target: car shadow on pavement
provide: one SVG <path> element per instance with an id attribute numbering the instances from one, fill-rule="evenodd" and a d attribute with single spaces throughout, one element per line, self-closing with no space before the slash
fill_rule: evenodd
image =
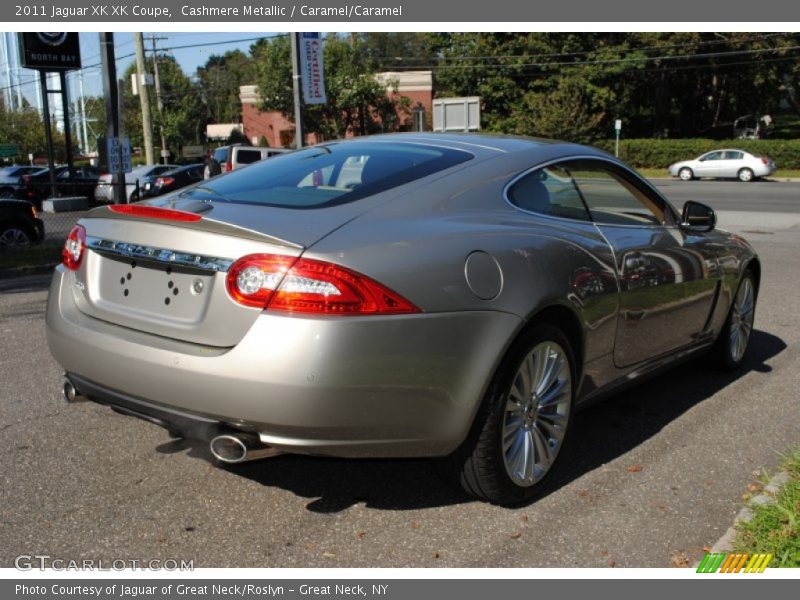
<path id="1" fill-rule="evenodd" d="M 752 335 L 750 348 L 742 368 L 734 373 L 720 373 L 701 359 L 689 362 L 577 414 L 570 433 L 570 440 L 556 468 L 536 498 L 541 498 L 643 443 L 685 412 L 750 372 L 769 372 L 772 368 L 765 362 L 786 349 L 786 344 L 775 335 L 756 330 Z M 336 513 L 361 503 L 370 508 L 382 510 L 408 510 L 444 506 L 475 501 L 436 476 L 433 460 L 353 460 L 287 455 L 226 468 L 232 472 L 264 485 L 288 490 L 299 497 L 311 499 L 306 508 L 311 512 Z M 173 442 L 159 449 L 163 452 L 177 451 L 181 446 Z M 199 457 L 205 453 L 201 447 L 190 452 Z"/>

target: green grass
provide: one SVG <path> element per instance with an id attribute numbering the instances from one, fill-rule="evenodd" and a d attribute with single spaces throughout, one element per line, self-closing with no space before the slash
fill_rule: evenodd
<path id="1" fill-rule="evenodd" d="M 46 241 L 39 245 L 32 246 L 23 250 L 0 252 L 0 269 L 9 269 L 58 263 L 61 259 L 61 250 L 63 246 L 63 241 Z"/>
<path id="2" fill-rule="evenodd" d="M 635 171 L 648 178 L 666 178 L 670 177 L 666 168 L 661 169 L 657 168 L 640 168 Z M 768 177 L 769 179 L 792 178 L 800 178 L 800 169 L 780 169 Z"/>
<path id="3" fill-rule="evenodd" d="M 755 505 L 749 506 L 754 513 L 752 520 L 737 527 L 738 533 L 734 543 L 734 548 L 737 552 L 760 553 L 771 553 L 775 556 L 770 563 L 770 567 L 800 567 L 800 447 L 784 459 L 783 467 L 789 475 L 789 480 L 781 489 L 775 499 L 775 503 L 767 506 Z"/>

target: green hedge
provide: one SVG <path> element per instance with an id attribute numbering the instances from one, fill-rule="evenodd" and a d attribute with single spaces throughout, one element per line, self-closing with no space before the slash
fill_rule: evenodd
<path id="1" fill-rule="evenodd" d="M 744 150 L 756 154 L 767 155 L 775 161 L 779 169 L 800 169 L 800 140 L 778 139 L 756 140 L 727 140 L 723 141 L 706 139 L 621 139 L 620 144 L 620 158 L 637 168 L 666 168 L 670 163 L 694 158 L 707 151 L 722 148 L 732 148 Z M 593 144 L 613 154 L 614 150 L 614 140 L 603 140 Z"/>

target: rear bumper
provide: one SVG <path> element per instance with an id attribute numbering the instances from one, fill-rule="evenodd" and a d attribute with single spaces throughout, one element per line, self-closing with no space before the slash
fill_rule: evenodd
<path id="1" fill-rule="evenodd" d="M 176 341 L 111 324 L 80 313 L 73 299 L 74 274 L 58 266 L 53 279 L 47 306 L 47 335 L 52 354 L 74 379 L 79 391 L 100 402 L 113 405 L 121 400 L 138 403 L 134 413 L 162 412 L 257 433 L 265 444 L 289 452 L 346 456 L 392 457 L 445 455 L 455 449 L 465 437 L 496 365 L 521 323 L 519 317 L 505 313 L 483 311 L 378 317 L 308 318 L 262 314 L 241 341 L 233 348 L 218 348 Z"/>

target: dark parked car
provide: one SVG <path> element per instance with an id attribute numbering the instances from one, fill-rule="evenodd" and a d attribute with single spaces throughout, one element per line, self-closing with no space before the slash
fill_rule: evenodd
<path id="1" fill-rule="evenodd" d="M 141 197 L 149 197 L 161 195 L 193 184 L 203 180 L 203 164 L 192 164 L 185 166 L 176 168 L 158 177 L 149 189 L 141 190 Z"/>
<path id="2" fill-rule="evenodd" d="M 22 184 L 22 178 L 23 176 L 32 174 L 42 170 L 42 167 L 35 166 L 13 165 L 0 169 L 0 198 L 12 198 L 16 196 Z"/>
<path id="3" fill-rule="evenodd" d="M 135 167 L 131 172 L 126 174 L 125 180 L 127 201 L 132 202 L 139 200 L 142 196 L 142 191 L 150 189 L 158 176 L 177 168 L 177 165 L 158 164 Z M 99 203 L 114 203 L 114 190 L 113 185 L 116 181 L 116 175 L 104 172 L 100 177 L 94 192 L 94 198 Z"/>
<path id="4" fill-rule="evenodd" d="M 83 196 L 92 200 L 101 172 L 98 168 L 89 166 L 74 167 L 72 177 L 68 173 L 66 166 L 56 167 L 56 184 L 59 196 Z M 24 186 L 21 193 L 21 197 L 30 200 L 41 210 L 42 201 L 50 197 L 51 193 L 51 188 L 48 168 L 31 175 L 22 176 Z"/>
<path id="5" fill-rule="evenodd" d="M 26 201 L 18 199 L 10 199 L 2 198 L 0 202 L 0 252 L 24 247 L 41 242 L 44 237 L 44 226 L 42 220 L 38 218 L 38 214 L 36 208 Z"/>
<path id="6" fill-rule="evenodd" d="M 741 366 L 752 334 L 761 270 L 759 258 L 746 240 L 717 228 L 714 210 L 693 200 L 676 210 L 658 189 L 613 156 L 591 147 L 532 139 L 467 135 L 395 134 L 321 144 L 256 164 L 179 192 L 140 203 L 97 208 L 79 221 L 66 240 L 63 264 L 56 268 L 47 305 L 46 323 L 50 350 L 66 372 L 65 399 L 90 399 L 206 444 L 217 461 L 234 464 L 290 452 L 343 457 L 438 457 L 445 473 L 476 497 L 509 505 L 533 497 L 561 457 L 574 412 L 687 358 L 708 354 L 725 370 Z M 578 434 L 613 437 L 619 433 L 581 427 Z"/>

